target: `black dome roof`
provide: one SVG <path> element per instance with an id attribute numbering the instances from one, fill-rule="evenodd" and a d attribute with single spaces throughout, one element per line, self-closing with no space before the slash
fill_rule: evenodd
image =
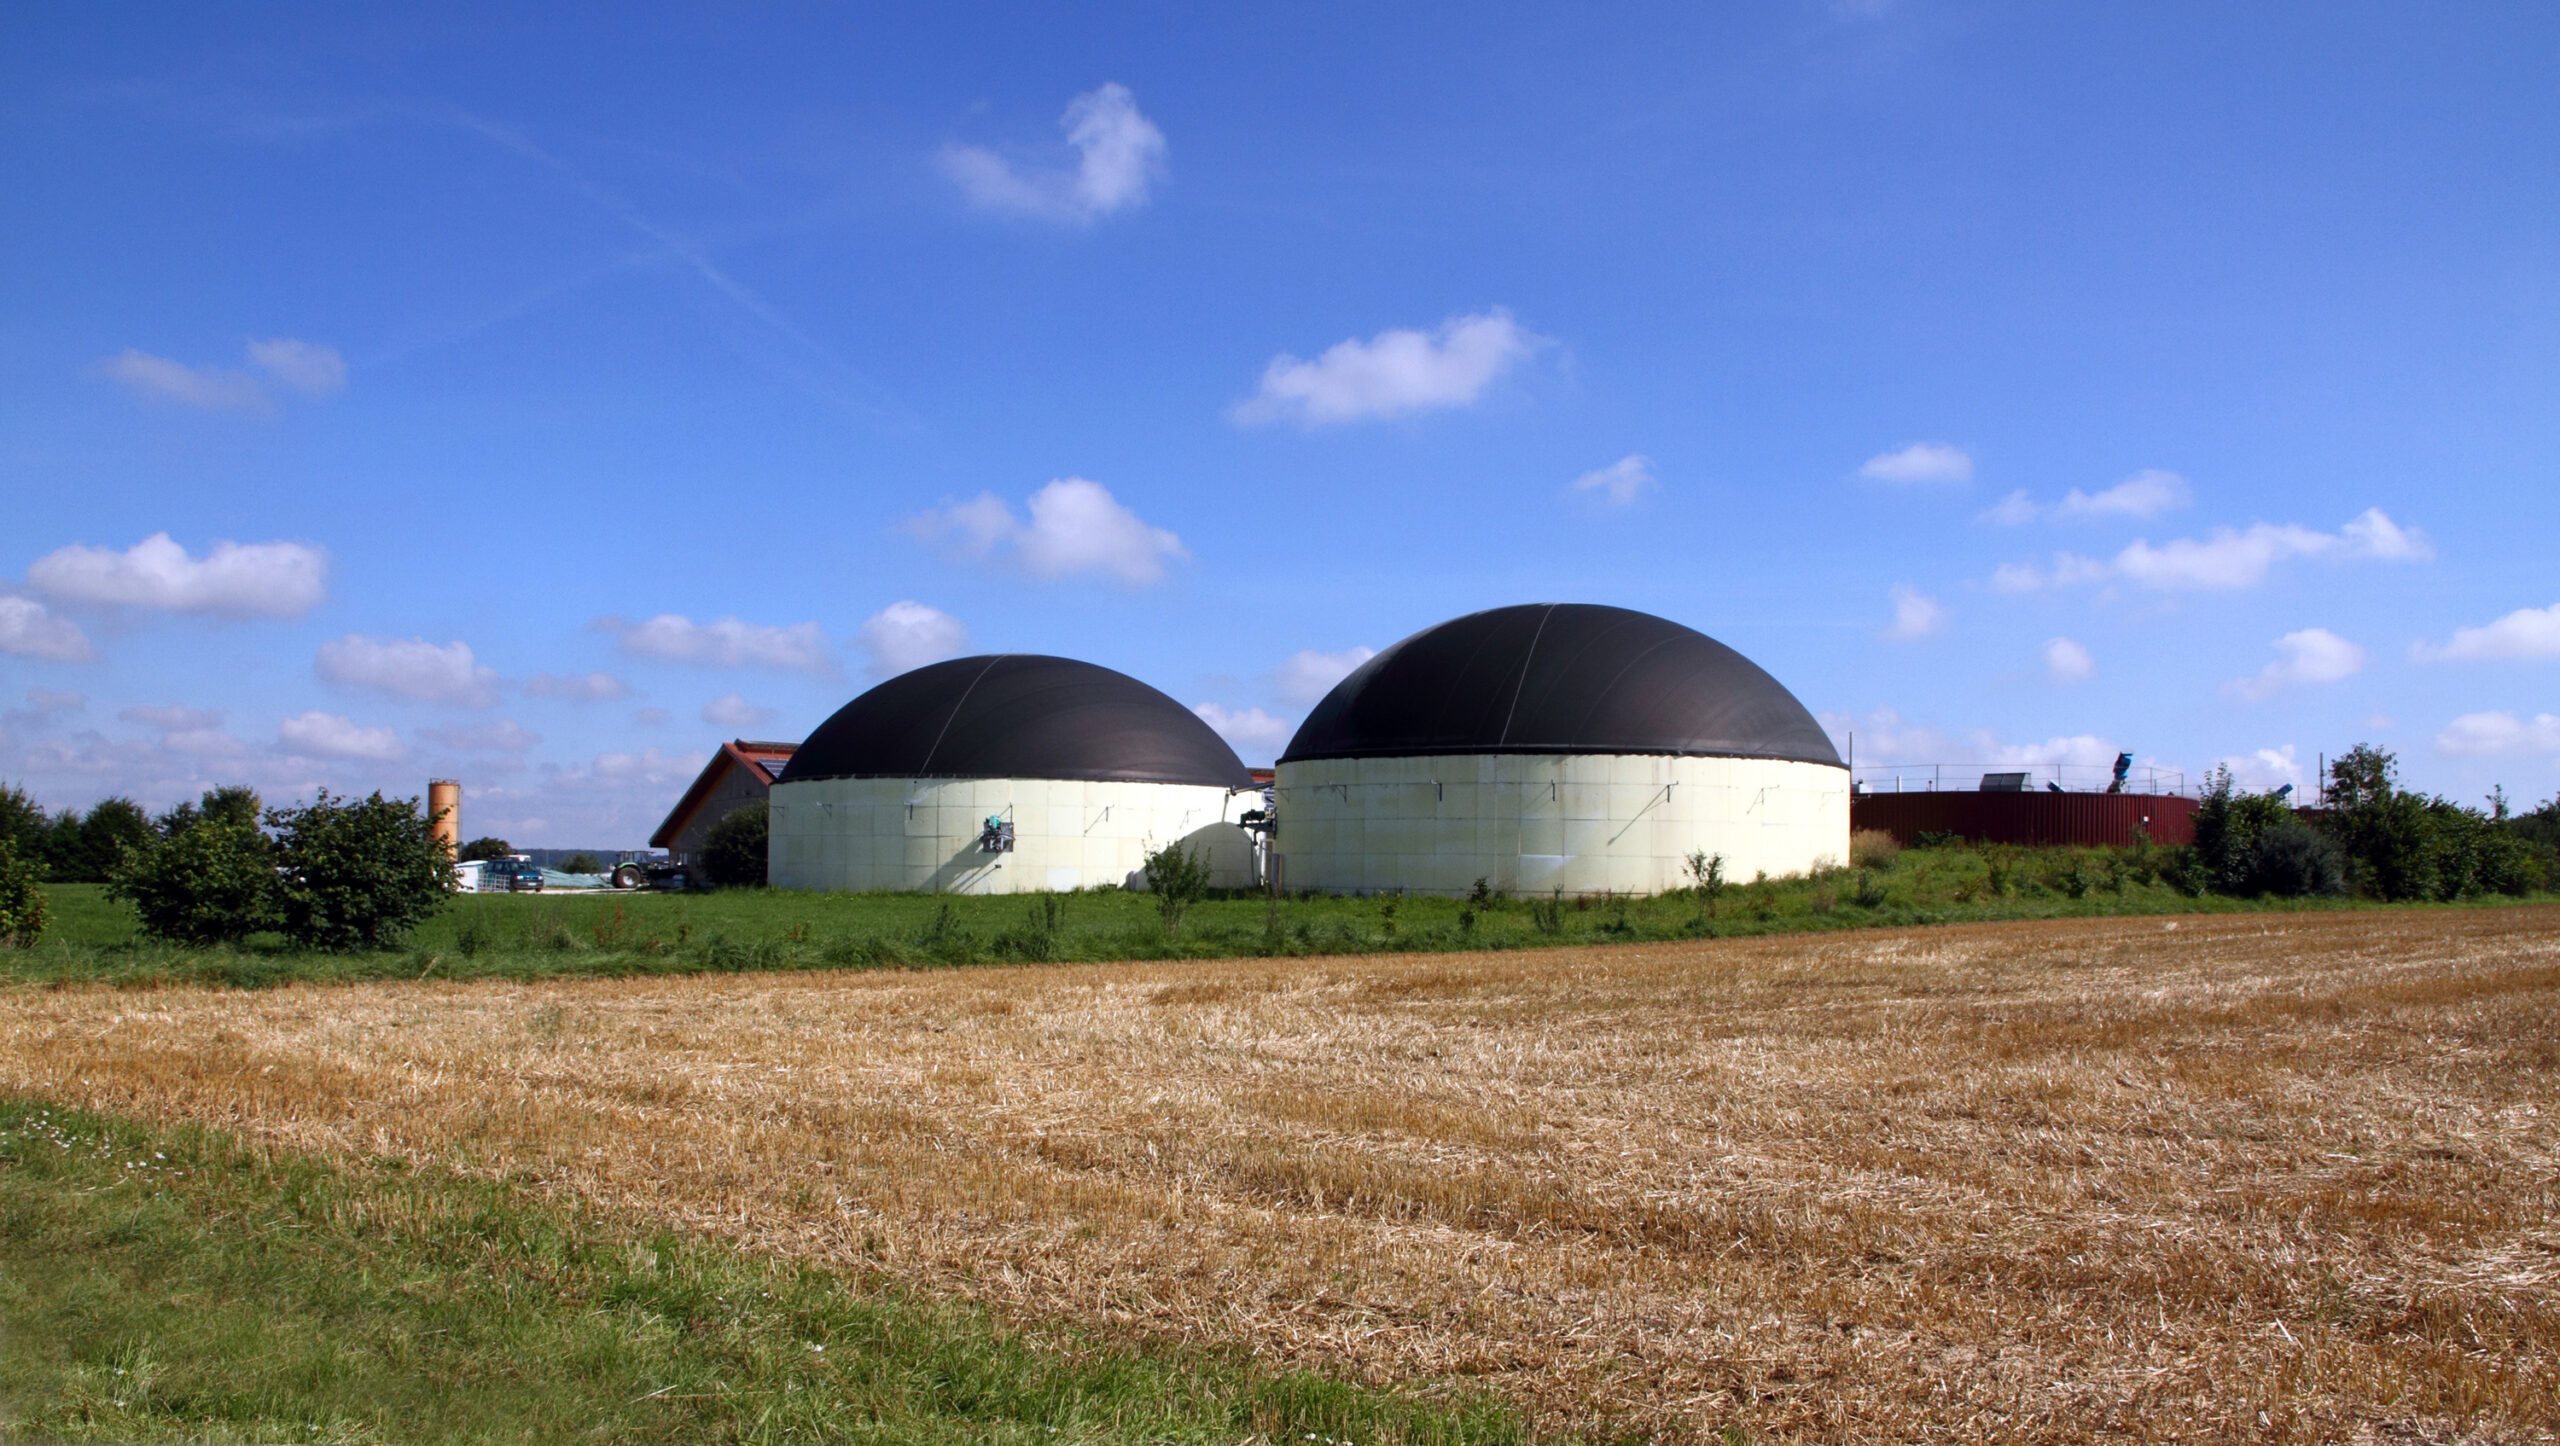
<path id="1" fill-rule="evenodd" d="M 1811 713 L 1773 677 L 1732 649 L 1688 627 L 1642 612 L 1589 604 L 1531 604 L 1477 612 L 1422 630 L 1374 656 L 1334 687 L 1302 723 L 1279 761 L 1500 753 L 1651 754 L 1746 757 L 1841 765 L 1837 751 Z"/>
<path id="2" fill-rule="evenodd" d="M 1131 677 L 1093 664 L 1060 657 L 1006 654 L 970 657 L 927 665 L 883 682 L 842 707 L 801 743 L 777 783 L 852 777 L 1023 778 L 1248 786 L 1249 774 L 1231 748 L 1202 720 L 1169 696 Z"/>

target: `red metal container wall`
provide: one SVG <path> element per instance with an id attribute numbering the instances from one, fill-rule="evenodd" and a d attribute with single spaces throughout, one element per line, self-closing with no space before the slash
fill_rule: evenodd
<path id="1" fill-rule="evenodd" d="M 2084 793 L 2014 793 L 1945 791 L 1910 793 L 1863 793 L 1852 796 L 1852 830 L 1881 829 L 1908 846 L 1923 832 L 1951 833 L 1971 842 L 2090 846 L 2127 844 L 2135 827 L 2143 826 L 2154 844 L 2173 845 L 2192 843 L 2195 800 L 2176 796 Z"/>

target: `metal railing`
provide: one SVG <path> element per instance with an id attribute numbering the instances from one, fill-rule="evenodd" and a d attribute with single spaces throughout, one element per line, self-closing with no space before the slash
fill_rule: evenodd
<path id="1" fill-rule="evenodd" d="M 2106 793 L 2114 776 L 2109 764 L 1966 762 L 1863 765 L 1853 769 L 1853 786 L 1860 792 L 1875 794 L 1926 792 L 1981 792 L 1985 777 L 2025 776 L 2026 792 Z M 2121 792 L 2151 795 L 2195 796 L 2196 792 L 2183 770 L 2138 765 L 2130 769 Z"/>

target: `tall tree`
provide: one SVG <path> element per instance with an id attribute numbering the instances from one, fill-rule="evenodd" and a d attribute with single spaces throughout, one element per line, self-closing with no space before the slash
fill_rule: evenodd
<path id="1" fill-rule="evenodd" d="M 51 878 L 66 882 L 105 882 L 127 848 L 143 846 L 158 835 L 147 813 L 133 800 L 116 796 L 102 801 L 84 814 L 68 808 L 54 817 L 47 831 L 45 852 Z"/>

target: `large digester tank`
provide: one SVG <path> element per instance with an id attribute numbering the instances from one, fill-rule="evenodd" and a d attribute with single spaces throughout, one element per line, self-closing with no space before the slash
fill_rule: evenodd
<path id="1" fill-rule="evenodd" d="M 1725 877 L 1784 876 L 1847 860 L 1850 775 L 1818 722 L 1782 684 L 1735 650 L 1678 623 L 1629 609 L 1583 604 L 1529 604 L 1474 613 L 1419 632 L 1366 661 L 1317 704 L 1277 761 L 1279 884 L 1335 892 L 1467 893 L 1477 885 L 1538 894 L 1654 893 L 1685 885 L 1694 855 L 1720 856 Z"/>
<path id="2" fill-rule="evenodd" d="M 1260 802 L 1246 769 L 1225 741 L 1182 704 L 1135 678 L 1087 662 L 1051 656 L 1007 654 L 950 660 L 894 677 L 848 703 L 802 742 L 771 792 L 768 880 L 777 888 L 1005 893 L 1123 884 L 1150 851 L 1178 841 L 1204 858 L 1217 886 L 1246 887 L 1254 882 L 1253 840 L 1234 820 Z"/>

